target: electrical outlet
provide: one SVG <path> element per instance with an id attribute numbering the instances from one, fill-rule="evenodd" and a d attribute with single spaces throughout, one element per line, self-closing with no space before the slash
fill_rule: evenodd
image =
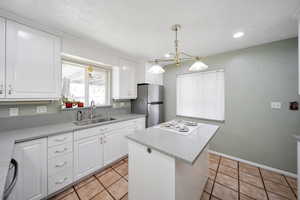
<path id="1" fill-rule="evenodd" d="M 281 102 L 271 102 L 271 108 L 274 109 L 281 109 Z"/>
<path id="2" fill-rule="evenodd" d="M 18 116 L 19 115 L 19 111 L 18 107 L 14 107 L 16 108 L 9 108 L 9 116 Z"/>
<path id="3" fill-rule="evenodd" d="M 46 113 L 47 111 L 47 106 L 37 106 L 36 108 L 36 112 L 39 113 Z"/>

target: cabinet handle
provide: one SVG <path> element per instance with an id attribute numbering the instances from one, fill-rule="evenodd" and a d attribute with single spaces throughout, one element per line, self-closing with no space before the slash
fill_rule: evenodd
<path id="1" fill-rule="evenodd" d="M 65 178 L 54 183 L 57 184 L 61 184 L 65 182 L 65 181 L 69 179 L 66 177 Z"/>
<path id="2" fill-rule="evenodd" d="M 147 148 L 147 151 L 150 155 L 152 152 L 151 148 Z"/>
<path id="3" fill-rule="evenodd" d="M 55 167 L 58 168 L 65 166 L 67 163 L 66 161 L 60 164 L 56 164 Z"/>
<path id="4" fill-rule="evenodd" d="M 10 84 L 8 85 L 9 91 L 8 89 L 8 94 L 11 95 L 13 90 L 12 87 L 12 85 Z"/>
<path id="5" fill-rule="evenodd" d="M 60 153 L 64 152 L 68 150 L 69 149 L 65 148 L 61 150 L 56 150 L 55 153 Z"/>
<path id="6" fill-rule="evenodd" d="M 61 142 L 66 140 L 68 138 L 66 137 L 62 138 L 55 139 L 56 142 Z"/>

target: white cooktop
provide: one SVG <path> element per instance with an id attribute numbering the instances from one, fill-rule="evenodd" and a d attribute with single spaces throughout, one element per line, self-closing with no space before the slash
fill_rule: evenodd
<path id="1" fill-rule="evenodd" d="M 157 128 L 161 129 L 175 133 L 182 135 L 186 135 L 186 136 L 191 134 L 195 130 L 199 127 L 199 124 L 195 122 L 188 121 L 182 120 L 172 120 L 158 125 L 153 127 L 153 128 Z"/>

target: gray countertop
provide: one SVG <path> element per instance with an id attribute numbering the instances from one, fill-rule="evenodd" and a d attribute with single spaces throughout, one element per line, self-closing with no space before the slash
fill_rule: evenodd
<path id="1" fill-rule="evenodd" d="M 176 133 L 158 128 L 149 128 L 142 131 L 138 131 L 135 133 L 127 136 L 127 138 L 133 141 L 146 146 L 154 149 L 168 155 L 184 161 L 190 164 L 193 164 L 206 146 L 216 133 L 219 127 L 218 125 L 203 124 L 201 123 L 197 129 L 187 136 L 178 134 Z"/>
<path id="2" fill-rule="evenodd" d="M 116 119 L 114 120 L 95 124 L 91 124 L 84 126 L 77 126 L 72 123 L 73 122 L 43 126 L 31 128 L 10 130 L 10 131 L 0 132 L 0 191 L 0 199 L 2 199 L 3 192 L 7 174 L 10 161 L 13 155 L 14 147 L 15 143 L 18 142 L 28 141 L 31 140 L 50 136 L 63 133 L 99 126 L 105 125 L 122 121 L 144 117 L 146 115 L 134 114 L 125 114 L 123 115 L 116 115 L 110 116 Z"/>

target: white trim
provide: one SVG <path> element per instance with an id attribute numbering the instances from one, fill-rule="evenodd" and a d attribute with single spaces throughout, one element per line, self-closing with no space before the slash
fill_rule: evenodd
<path id="1" fill-rule="evenodd" d="M 279 169 L 274 168 L 264 165 L 260 164 L 250 161 L 242 159 L 232 156 L 217 152 L 212 150 L 207 150 L 211 153 L 224 157 L 241 162 L 243 162 L 254 166 L 268 170 L 285 175 L 290 177 L 297 178 L 297 174 L 296 174 L 286 171 Z"/>

